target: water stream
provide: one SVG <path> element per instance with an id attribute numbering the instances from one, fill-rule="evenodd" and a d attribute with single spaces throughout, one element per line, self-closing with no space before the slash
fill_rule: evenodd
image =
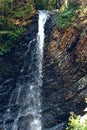
<path id="1" fill-rule="evenodd" d="M 32 122 L 31 123 L 31 130 L 41 130 L 41 125 L 42 127 L 41 122 L 41 113 L 40 115 L 41 109 L 41 105 L 40 98 L 41 100 L 40 91 L 40 87 L 41 87 L 43 82 L 42 78 L 43 78 L 42 72 L 42 68 L 43 54 L 44 41 L 45 37 L 44 30 L 44 26 L 46 22 L 48 15 L 48 11 L 40 11 L 38 12 L 39 14 L 38 29 L 37 42 L 36 47 L 37 63 L 36 62 L 37 68 L 37 72 L 35 78 L 36 83 L 37 81 L 37 85 L 31 85 L 30 87 L 32 92 L 30 93 L 32 93 L 34 106 L 32 107 L 33 113 L 34 111 L 33 117 L 34 117 Z M 36 92 L 34 91 L 36 88 Z"/>
<path id="2" fill-rule="evenodd" d="M 43 56 L 44 38 L 45 40 L 44 28 L 46 21 L 49 15 L 48 11 L 38 11 L 39 18 L 38 21 L 38 31 L 36 40 L 34 39 L 31 40 L 28 46 L 28 48 L 26 52 L 25 53 L 26 59 L 22 68 L 20 72 L 23 73 L 21 72 L 25 71 L 26 66 L 29 65 L 27 68 L 27 72 L 25 75 L 21 75 L 21 76 L 16 84 L 16 88 L 15 89 L 11 95 L 8 106 L 8 108 L 3 116 L 3 130 L 42 130 L 41 115 L 41 101 L 40 88 L 42 85 L 43 81 L 42 68 Z M 31 52 L 30 47 L 33 46 L 33 49 L 31 53 L 30 54 L 30 50 Z M 29 59 L 28 61 L 27 56 L 29 54 L 31 59 Z M 34 43 L 32 42 L 36 42 L 35 46 L 31 45 Z M 30 60 L 32 61 L 30 62 L 29 60 Z M 7 124 L 10 123 L 9 125 Z"/>

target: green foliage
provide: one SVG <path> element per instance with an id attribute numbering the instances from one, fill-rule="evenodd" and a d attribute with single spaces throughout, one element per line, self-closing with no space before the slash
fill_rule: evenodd
<path id="1" fill-rule="evenodd" d="M 26 4 L 25 6 L 18 8 L 14 11 L 11 13 L 13 13 L 12 18 L 23 20 L 26 16 L 28 18 L 30 15 L 33 9 L 32 5 Z"/>
<path id="2" fill-rule="evenodd" d="M 55 0 L 50 0 L 48 6 L 49 4 L 48 9 L 50 10 L 58 8 L 57 7 L 57 1 Z"/>
<path id="3" fill-rule="evenodd" d="M 19 27 L 15 28 L 14 26 L 14 30 L 10 31 L 4 30 L 6 31 L 0 31 L 0 55 L 2 55 L 10 51 L 12 47 L 13 47 L 16 40 L 21 34 L 24 30 L 24 29 Z"/>
<path id="4" fill-rule="evenodd" d="M 34 8 L 33 7 L 33 3 L 30 4 L 29 2 L 31 1 L 16 1 L 16 4 L 14 0 L 0 0 L 0 55 L 4 55 L 2 54 L 9 52 L 14 45 L 15 48 L 15 43 L 18 37 L 22 34 L 25 29 L 23 25 L 22 27 L 23 23 L 24 22 L 28 23 L 27 22 L 26 20 L 30 20 L 29 19 L 32 14 Z M 16 24 L 17 22 L 18 20 L 18 24 Z"/>
<path id="5" fill-rule="evenodd" d="M 6 16 L 9 15 L 10 11 L 10 4 L 14 1 L 12 0 L 0 0 L 0 14 L 2 14 L 2 9 L 5 17 Z M 2 4 L 3 1 L 3 6 Z"/>
<path id="6" fill-rule="evenodd" d="M 64 8 L 66 9 L 61 13 L 58 15 L 57 22 L 57 26 L 59 26 L 61 28 L 65 28 L 69 26 L 75 19 L 75 13 L 78 7 L 78 5 L 75 1 L 75 3 L 69 3 L 68 8 Z"/>
<path id="7" fill-rule="evenodd" d="M 57 5 L 56 0 L 49 0 L 51 1 L 47 0 L 37 0 L 36 2 L 35 0 L 35 5 L 38 10 L 48 9 L 49 10 L 57 8 L 56 7 L 56 3 Z"/>
<path id="8" fill-rule="evenodd" d="M 0 55 L 2 55 L 8 52 L 10 52 L 11 47 L 12 49 L 12 44 L 9 42 L 8 42 L 4 43 L 4 44 L 0 46 Z"/>
<path id="9" fill-rule="evenodd" d="M 84 117 L 82 117 L 75 115 L 72 111 L 70 118 L 69 117 L 69 122 L 67 127 L 66 130 L 87 130 L 87 117 L 85 120 Z M 82 123 L 82 121 L 83 121 L 83 122 Z"/>

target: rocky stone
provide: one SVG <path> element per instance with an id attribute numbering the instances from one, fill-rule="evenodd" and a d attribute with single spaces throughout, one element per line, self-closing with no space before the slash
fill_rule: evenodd
<path id="1" fill-rule="evenodd" d="M 72 111 L 78 114 L 82 114 L 87 102 L 87 54 L 87 33 L 86 25 L 87 27 L 86 14 L 85 16 L 84 14 L 83 19 L 79 18 L 80 14 L 79 15 L 74 23 L 70 26 L 65 29 L 60 29 L 56 27 L 55 28 L 51 37 L 50 42 L 49 44 L 46 44 L 44 54 L 44 65 L 43 76 L 44 74 L 43 81 L 44 79 L 42 90 L 42 98 L 43 118 L 47 117 L 48 115 L 48 110 L 50 114 L 50 122 L 49 126 L 55 125 L 59 123 L 66 122 L 67 122 L 68 116 L 69 116 L 69 112 Z M 48 127 L 49 118 L 47 118 L 43 123 L 44 129 Z M 57 130 L 61 130 L 58 127 Z M 49 79 L 49 82 L 46 81 Z M 85 14 L 87 13 L 85 10 Z M 63 130 L 65 129 L 64 127 Z"/>

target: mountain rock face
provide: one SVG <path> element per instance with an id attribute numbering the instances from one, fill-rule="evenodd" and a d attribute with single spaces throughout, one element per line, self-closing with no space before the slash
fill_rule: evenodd
<path id="1" fill-rule="evenodd" d="M 84 10 L 83 13 L 80 13 L 75 22 L 70 26 L 65 29 L 60 29 L 56 27 L 55 28 L 53 33 L 50 39 L 50 43 L 46 44 L 44 50 L 44 69 L 43 67 L 44 80 L 42 89 L 42 93 L 43 99 L 42 97 L 43 119 L 43 126 L 48 129 L 60 130 L 65 129 L 65 125 L 67 120 L 68 115 L 69 117 L 69 112 L 73 111 L 78 114 L 83 114 L 83 110 L 85 109 L 87 100 L 87 23 L 86 16 L 87 10 Z"/>
<path id="2" fill-rule="evenodd" d="M 53 28 L 56 25 L 52 25 L 53 23 L 52 24 L 48 18 L 48 22 L 45 30 L 46 36 L 46 42 L 44 47 L 43 68 L 43 85 L 41 88 L 42 120 L 43 130 L 65 130 L 65 129 L 69 115 L 69 112 L 73 111 L 78 114 L 83 114 L 83 110 L 86 108 L 87 96 L 87 20 L 86 15 L 87 11 L 86 9 L 81 13 L 80 13 L 75 22 L 71 25 L 65 29 L 61 29 L 57 27 Z M 28 72 L 29 64 L 31 61 L 31 53 L 34 49 L 36 43 L 37 31 L 38 31 L 37 24 L 37 20 L 36 16 L 31 25 L 31 26 L 20 39 L 16 44 L 16 48 L 12 50 L 9 54 L 1 56 L 0 59 L 0 128 L 3 130 L 3 118 L 5 118 L 7 108 L 9 103 L 9 99 L 11 98 L 11 94 L 15 91 L 16 86 L 19 79 L 21 76 L 21 83 L 26 82 L 24 81 L 28 80 L 27 76 Z M 12 111 L 13 109 L 14 113 L 16 113 L 16 109 L 15 112 L 16 106 L 12 106 Z M 7 119 L 7 124 L 9 124 L 13 121 L 11 118 L 9 122 Z M 53 33 L 51 35 L 51 33 L 53 29 Z M 24 70 L 22 69 L 24 66 Z M 25 78 L 22 77 L 25 76 Z M 33 44 L 28 44 L 31 43 Z"/>

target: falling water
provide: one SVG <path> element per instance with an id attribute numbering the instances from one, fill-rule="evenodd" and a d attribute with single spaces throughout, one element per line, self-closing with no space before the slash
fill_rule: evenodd
<path id="1" fill-rule="evenodd" d="M 42 86 L 42 80 L 43 82 L 42 77 L 43 77 L 42 74 L 42 66 L 43 54 L 44 40 L 45 36 L 44 31 L 44 26 L 48 17 L 48 13 L 49 15 L 48 11 L 39 11 L 39 15 L 38 28 L 37 42 L 37 57 L 38 61 L 37 59 L 38 74 L 38 79 L 37 77 L 38 82 L 38 86 Z"/>
<path id="2" fill-rule="evenodd" d="M 38 32 L 36 40 L 35 38 L 33 39 L 29 42 L 27 52 L 26 50 L 25 55 L 26 59 L 24 60 L 24 64 L 20 72 L 21 73 L 25 72 L 26 68 L 28 65 L 26 74 L 22 74 L 19 78 L 16 83 L 16 87 L 11 96 L 9 101 L 8 108 L 3 116 L 4 122 L 3 120 L 3 124 L 4 130 L 42 130 L 41 115 L 41 102 L 40 87 L 41 87 L 43 82 L 42 77 L 43 79 L 42 73 L 42 69 L 43 53 L 44 41 L 45 37 L 44 28 L 46 21 L 49 15 L 49 12 L 47 11 L 38 11 L 39 16 L 38 25 Z M 36 42 L 35 47 L 34 45 L 32 52 L 30 48 L 34 42 Z M 10 122 L 12 118 L 12 125 L 7 125 L 7 123 L 9 120 Z M 30 59 L 28 59 L 28 57 L 30 54 Z"/>
<path id="3" fill-rule="evenodd" d="M 31 123 L 31 130 L 41 130 L 41 125 L 42 127 L 41 122 L 41 113 L 40 115 L 41 110 L 40 95 L 40 86 L 42 86 L 42 81 L 43 83 L 42 79 L 43 75 L 42 77 L 42 66 L 43 54 L 44 40 L 45 36 L 44 31 L 44 26 L 46 22 L 48 15 L 48 11 L 39 11 L 39 17 L 38 24 L 38 28 L 37 43 L 36 51 L 37 59 L 37 77 L 36 75 L 35 79 L 37 83 L 37 86 L 34 86 L 32 84 L 31 89 L 32 91 L 34 88 L 34 87 L 38 90 L 37 91 L 33 98 L 34 100 L 35 106 L 31 109 L 33 109 L 34 112 L 35 110 L 34 116 L 33 114 L 34 118 L 33 121 Z M 32 93 L 34 92 L 33 90 Z M 33 108 L 36 107 L 35 109 Z M 36 104 L 37 102 L 37 106 Z"/>

